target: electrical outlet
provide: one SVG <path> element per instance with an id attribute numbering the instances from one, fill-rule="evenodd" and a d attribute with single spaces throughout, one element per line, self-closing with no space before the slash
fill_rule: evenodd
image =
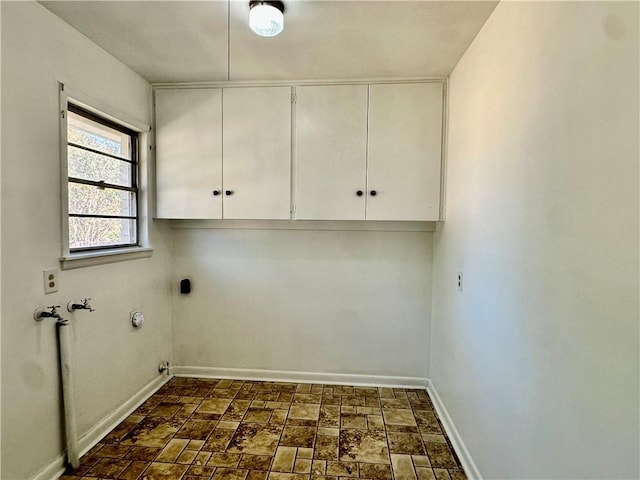
<path id="1" fill-rule="evenodd" d="M 461 292 L 463 291 L 463 272 L 458 272 L 457 275 L 457 290 Z"/>
<path id="2" fill-rule="evenodd" d="M 58 290 L 59 269 L 54 268 L 52 269 L 48 269 L 43 271 L 43 279 L 44 293 L 47 294 L 57 292 Z"/>

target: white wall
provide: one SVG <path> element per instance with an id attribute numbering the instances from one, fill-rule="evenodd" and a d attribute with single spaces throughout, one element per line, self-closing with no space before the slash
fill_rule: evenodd
<path id="1" fill-rule="evenodd" d="M 26 479 L 58 457 L 64 451 L 54 321 L 34 322 L 32 312 L 38 307 L 91 297 L 96 311 L 73 314 L 73 350 L 80 434 L 86 431 L 158 375 L 156 366 L 171 354 L 170 258 L 161 233 L 153 225 L 150 233 L 155 252 L 151 258 L 61 272 L 59 292 L 44 296 L 42 282 L 43 269 L 57 266 L 60 248 L 58 80 L 112 107 L 146 123 L 151 121 L 150 86 L 142 79 L 35 2 L 2 2 L 2 359 L 2 479 Z M 144 308 L 147 322 L 141 331 L 132 331 L 128 316 L 132 308 Z"/>
<path id="2" fill-rule="evenodd" d="M 192 294 L 175 296 L 174 346 L 176 365 L 297 371 L 301 372 L 427 377 L 431 298 L 431 266 L 432 232 L 370 232 L 340 231 L 175 229 L 174 234 L 174 283 L 187 276 L 192 282 Z"/>
<path id="3" fill-rule="evenodd" d="M 638 3 L 542 2 L 501 2 L 451 75 L 447 220 L 435 234 L 432 348 L 430 376 L 482 474 L 486 479 L 639 478 L 639 433 L 638 191 L 639 73 Z M 464 271 L 464 292 L 456 291 L 455 274 Z"/>

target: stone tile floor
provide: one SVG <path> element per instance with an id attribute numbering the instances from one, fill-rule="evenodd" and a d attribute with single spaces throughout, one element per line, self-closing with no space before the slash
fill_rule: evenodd
<path id="1" fill-rule="evenodd" d="M 135 480 L 332 480 L 355 478 L 375 480 L 462 480 L 466 477 L 425 390 L 184 378 L 175 378 L 171 380 L 82 457 L 79 468 L 62 476 L 62 480 L 116 479 Z"/>

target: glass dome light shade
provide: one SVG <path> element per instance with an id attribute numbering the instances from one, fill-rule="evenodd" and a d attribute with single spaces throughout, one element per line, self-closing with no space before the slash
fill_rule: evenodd
<path id="1" fill-rule="evenodd" d="M 270 37 L 275 36 L 283 30 L 284 24 L 284 16 L 281 10 L 268 2 L 261 2 L 250 6 L 249 20 L 250 28 L 257 34 L 261 36 Z"/>

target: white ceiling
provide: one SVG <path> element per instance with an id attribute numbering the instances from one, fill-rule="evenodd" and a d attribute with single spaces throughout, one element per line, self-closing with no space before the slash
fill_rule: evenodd
<path id="1" fill-rule="evenodd" d="M 448 76 L 496 5 L 497 1 L 370 1 L 285 0 L 285 29 L 278 37 L 265 38 L 255 35 L 248 27 L 249 1 L 212 0 L 208 1 L 45 1 L 39 2 L 152 83 L 213 81 L 333 79 Z"/>

